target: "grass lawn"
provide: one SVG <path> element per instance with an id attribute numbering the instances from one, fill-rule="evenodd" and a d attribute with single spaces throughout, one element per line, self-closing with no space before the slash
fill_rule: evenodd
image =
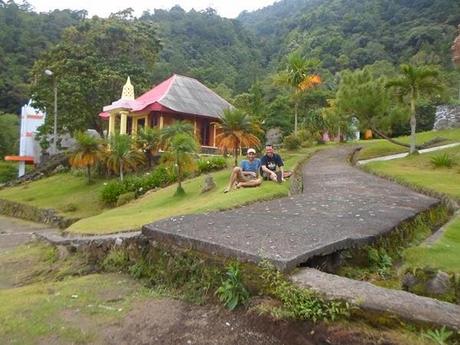
<path id="1" fill-rule="evenodd" d="M 362 140 L 357 142 L 364 147 L 359 154 L 358 159 L 362 160 L 399 153 L 408 152 L 408 148 L 393 144 L 386 140 L 382 139 L 378 139 L 376 140 Z M 438 131 L 421 132 L 416 134 L 416 141 L 418 145 L 437 137 L 449 139 L 449 142 L 442 143 L 441 145 L 453 142 L 460 142 L 460 128 L 458 129 L 454 129 Z M 405 143 L 409 143 L 409 136 L 396 138 L 396 139 Z"/>
<path id="2" fill-rule="evenodd" d="M 460 216 L 457 216 L 451 224 L 448 227 L 442 237 L 431 246 L 426 245 L 422 245 L 412 248 L 407 249 L 404 254 L 405 262 L 409 267 L 433 267 L 447 272 L 460 273 Z"/>
<path id="3" fill-rule="evenodd" d="M 460 200 L 460 147 L 453 148 L 422 155 L 416 155 L 396 160 L 381 162 L 373 162 L 366 165 L 366 169 L 382 174 L 396 178 L 396 179 L 427 190 L 431 190 L 445 194 L 455 199 Z M 407 249 L 404 254 L 406 264 L 412 267 L 421 267 L 430 266 L 452 272 L 456 272 L 460 273 L 460 215 L 451 223 L 441 238 L 431 246 L 423 245 Z M 433 168 L 430 162 L 431 157 L 445 153 L 444 152 L 455 158 L 456 164 L 451 168 Z"/>
<path id="4" fill-rule="evenodd" d="M 119 274 L 93 274 L 74 278 L 75 273 L 81 273 L 81 265 L 75 257 L 60 259 L 55 248 L 41 243 L 17 247 L 15 251 L 0 254 L 0 337 L 2 344 L 75 344 L 98 343 L 97 335 L 104 326 L 122 318 L 130 309 L 133 302 L 147 297 L 149 293 L 140 283 L 125 275 Z M 55 279 L 66 270 L 59 281 Z"/>
<path id="5" fill-rule="evenodd" d="M 180 197 L 174 197 L 177 184 L 146 195 L 124 206 L 106 211 L 98 215 L 78 221 L 69 227 L 67 231 L 74 233 L 97 234 L 118 232 L 128 230 L 138 229 L 143 225 L 170 216 L 205 212 L 231 208 L 259 200 L 270 199 L 277 197 L 288 196 L 290 183 L 277 184 L 270 182 L 265 182 L 258 188 L 245 188 L 224 194 L 223 190 L 228 182 L 231 168 L 211 174 L 218 188 L 201 195 L 201 186 L 204 178 L 202 176 L 185 181 L 183 185 L 187 195 Z M 287 169 L 293 169 L 298 162 L 318 148 L 302 149 L 297 153 L 281 153 Z"/>
<path id="6" fill-rule="evenodd" d="M 102 211 L 103 205 L 100 201 L 100 191 L 103 186 L 104 181 L 100 180 L 88 185 L 85 177 L 77 177 L 67 173 L 63 173 L 16 187 L 0 190 L 0 199 L 5 199 L 27 204 L 41 208 L 51 208 L 55 209 L 61 214 L 68 217 L 84 218 L 98 214 Z"/>

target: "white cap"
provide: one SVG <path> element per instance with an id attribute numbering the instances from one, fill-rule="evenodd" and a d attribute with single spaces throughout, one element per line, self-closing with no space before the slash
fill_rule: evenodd
<path id="1" fill-rule="evenodd" d="M 256 150 L 252 148 L 250 148 L 247 150 L 247 154 L 252 153 L 254 153 L 255 155 L 256 151 Z"/>

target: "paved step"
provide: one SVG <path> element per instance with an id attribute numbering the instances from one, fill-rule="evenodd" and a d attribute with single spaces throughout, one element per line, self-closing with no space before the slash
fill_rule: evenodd
<path id="1" fill-rule="evenodd" d="M 299 287 L 312 289 L 329 299 L 338 299 L 350 302 L 354 304 L 359 305 L 362 309 L 380 313 L 385 312 L 413 322 L 420 322 L 427 323 L 438 326 L 445 326 L 460 331 L 460 306 L 417 295 L 403 291 L 384 288 L 376 286 L 367 282 L 358 281 L 322 272 L 318 270 L 310 268 L 305 268 L 300 270 L 290 277 L 292 282 Z"/>

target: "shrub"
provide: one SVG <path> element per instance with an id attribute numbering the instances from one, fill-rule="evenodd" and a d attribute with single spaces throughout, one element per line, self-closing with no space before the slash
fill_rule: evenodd
<path id="1" fill-rule="evenodd" d="M 122 194 L 126 192 L 124 184 L 120 181 L 118 180 L 114 180 L 109 182 L 104 186 L 102 190 L 101 195 L 103 202 L 107 205 L 113 205 L 117 203 L 118 197 Z"/>
<path id="2" fill-rule="evenodd" d="M 444 154 L 439 154 L 432 157 L 431 158 L 431 163 L 435 168 L 444 167 L 451 168 L 454 164 L 454 159 L 447 153 L 442 153 Z"/>
<path id="3" fill-rule="evenodd" d="M 301 140 L 300 139 L 297 135 L 293 134 L 290 134 L 284 138 L 283 144 L 285 149 L 290 150 L 295 150 L 299 148 L 301 144 Z"/>
<path id="4" fill-rule="evenodd" d="M 116 206 L 118 207 L 128 203 L 133 200 L 135 199 L 135 193 L 133 192 L 129 192 L 122 194 L 118 197 Z"/>
<path id="5" fill-rule="evenodd" d="M 392 259 L 383 248 L 377 249 L 370 247 L 368 249 L 368 258 L 371 268 L 375 269 L 380 276 L 384 278 L 384 277 L 388 276 L 392 267 Z"/>
<path id="6" fill-rule="evenodd" d="M 327 301 L 313 291 L 296 287 L 290 282 L 278 271 L 274 267 L 269 261 L 265 260 L 258 265 L 262 270 L 261 276 L 268 293 L 279 299 L 283 303 L 284 313 L 293 317 L 303 320 L 312 320 L 314 323 L 321 320 L 326 321 L 333 321 L 337 319 L 349 316 L 350 304 L 339 301 Z"/>
<path id="7" fill-rule="evenodd" d="M 0 183 L 4 183 L 15 179 L 17 176 L 18 170 L 17 172 L 17 167 L 11 164 L 1 164 L 0 167 Z"/>
<path id="8" fill-rule="evenodd" d="M 422 332 L 422 336 L 430 340 L 435 344 L 442 345 L 448 345 L 449 343 L 449 339 L 454 333 L 446 328 L 444 325 L 442 328 L 434 330 L 429 330 L 426 332 Z"/>
<path id="9" fill-rule="evenodd" d="M 106 270 L 111 272 L 123 270 L 127 269 L 129 266 L 129 257 L 126 251 L 123 250 L 118 248 L 112 248 L 108 254 L 104 259 L 102 263 L 102 267 Z"/>
<path id="10" fill-rule="evenodd" d="M 164 166 L 159 166 L 150 173 L 140 176 L 128 176 L 123 181 L 117 180 L 110 181 L 102 190 L 101 196 L 104 203 L 108 205 L 113 205 L 117 204 L 118 200 L 121 195 L 129 192 L 134 193 L 134 197 L 138 197 L 143 194 L 152 189 L 169 185 L 175 182 L 176 178 L 175 174 L 171 172 Z"/>
<path id="11" fill-rule="evenodd" d="M 197 161 L 198 169 L 200 174 L 207 173 L 212 171 L 219 170 L 223 169 L 227 167 L 227 162 L 225 158 L 220 156 L 217 156 L 213 157 L 206 157 L 202 158 Z"/>
<path id="12" fill-rule="evenodd" d="M 237 263 L 233 263 L 228 266 L 226 274 L 227 279 L 223 281 L 221 285 L 216 292 L 221 302 L 223 302 L 226 307 L 231 310 L 235 309 L 238 305 L 243 304 L 249 298 L 249 294 L 247 290 L 244 286 L 241 280 L 241 274 L 239 266 Z"/>

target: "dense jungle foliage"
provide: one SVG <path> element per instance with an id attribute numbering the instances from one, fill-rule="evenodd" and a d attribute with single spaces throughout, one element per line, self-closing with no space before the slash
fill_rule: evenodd
<path id="1" fill-rule="evenodd" d="M 51 80 L 44 78 L 42 71 L 45 67 L 58 71 L 58 87 L 60 91 L 60 114 L 68 121 L 60 130 L 76 130 L 91 127 L 100 130 L 97 115 L 98 109 L 118 98 L 126 74 L 130 74 L 137 95 L 174 73 L 195 77 L 241 109 L 255 116 L 265 130 L 279 126 L 285 135 L 293 130 L 294 108 L 298 109 L 299 128 L 310 127 L 310 133 L 324 126 L 324 113 L 332 113 L 329 123 L 339 127 L 342 120 L 336 116 L 335 97 L 340 85 L 342 71 L 366 68 L 375 80 L 381 77 L 392 78 L 398 75 L 399 64 L 430 65 L 440 69 L 440 82 L 445 86 L 433 99 L 421 98 L 417 100 L 417 113 L 423 125 L 416 130 L 430 129 L 435 104 L 458 102 L 460 76 L 453 66 L 450 48 L 456 35 L 456 27 L 460 22 L 460 2 L 453 0 L 430 1 L 426 0 L 368 0 L 282 0 L 260 10 L 241 13 L 237 19 L 222 18 L 212 9 L 186 12 L 177 5 L 171 9 L 146 11 L 140 18 L 134 18 L 130 9 L 112 15 L 106 19 L 96 17 L 88 18 L 86 11 L 57 10 L 47 13 L 35 13 L 28 4 L 19 5 L 11 1 L 0 1 L 0 112 L 18 113 L 20 106 L 34 94 L 38 105 L 43 108 L 52 107 Z M 321 84 L 303 93 L 293 93 L 288 84 L 280 82 L 280 74 L 285 70 L 290 53 L 297 53 L 311 62 L 311 72 L 321 76 Z M 408 133 L 409 126 L 405 115 L 382 128 L 390 135 Z M 128 51 L 129 41 L 138 32 L 138 52 Z M 113 65 L 112 85 L 103 72 Z M 82 116 L 77 116 L 77 107 L 84 109 Z M 142 56 L 149 58 L 144 64 Z"/>

